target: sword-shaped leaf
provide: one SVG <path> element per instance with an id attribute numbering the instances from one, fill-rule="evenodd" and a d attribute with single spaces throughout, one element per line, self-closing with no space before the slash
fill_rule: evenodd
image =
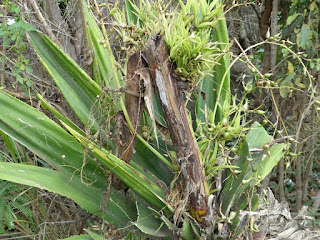
<path id="1" fill-rule="evenodd" d="M 97 118 L 101 122 L 107 118 L 103 115 L 100 110 L 103 106 L 99 108 L 97 101 L 101 93 L 100 87 L 75 63 L 73 59 L 66 54 L 49 38 L 34 31 L 32 31 L 27 34 L 29 34 L 32 44 L 42 64 L 51 76 L 71 107 L 75 112 L 84 125 L 88 128 L 92 128 L 93 132 L 95 132 L 99 129 Z"/>
<path id="2" fill-rule="evenodd" d="M 109 200 L 105 203 L 109 206 L 105 208 L 105 211 L 101 211 L 100 207 L 103 190 L 104 189 L 94 188 L 81 183 L 80 179 L 76 177 L 70 179 L 63 174 L 61 172 L 45 168 L 22 164 L 0 162 L 0 179 L 47 190 L 69 198 L 73 200 L 83 208 L 89 212 L 98 216 L 103 217 L 107 221 L 119 227 L 127 227 L 131 221 L 135 221 L 137 217 L 134 203 L 127 198 L 121 193 L 113 189 L 111 190 Z"/>
<path id="3" fill-rule="evenodd" d="M 110 205 L 114 205 L 114 207 L 108 208 L 104 214 L 100 210 L 102 194 L 106 188 L 106 177 L 101 167 L 89 156 L 84 156 L 84 149 L 78 141 L 57 124 L 39 111 L 4 92 L 0 91 L 0 110 L 2 114 L 0 116 L 0 130 L 21 144 L 28 148 L 52 167 L 55 171 L 22 164 L 17 164 L 1 163 L 0 172 L 0 178 L 27 185 L 44 188 L 68 197 L 76 201 L 80 206 L 94 214 L 105 217 L 109 222 L 121 227 L 125 227 L 129 221 L 136 220 L 135 216 L 136 212 L 134 203 L 126 198 L 121 194 L 113 189 L 110 194 Z"/>
<path id="4" fill-rule="evenodd" d="M 106 150 L 98 146 L 93 142 L 78 133 L 71 128 L 66 125 L 65 126 L 78 140 L 84 147 L 90 150 L 90 154 L 94 157 L 100 162 L 107 168 L 112 171 L 115 175 L 131 189 L 135 192 L 141 197 L 153 206 L 159 209 L 164 209 L 165 212 L 169 212 L 166 207 L 168 207 L 170 211 L 173 211 L 172 207 L 166 202 L 165 198 L 166 194 L 161 188 L 155 180 L 146 178 L 143 174 L 138 171 L 128 164 Z"/>
<path id="5" fill-rule="evenodd" d="M 91 45 L 93 49 L 94 53 L 94 57 L 97 63 L 98 71 L 100 75 L 101 79 L 106 87 L 117 88 L 119 87 L 114 76 L 113 66 L 111 66 L 115 64 L 114 56 L 106 48 L 105 44 L 110 44 L 105 42 L 106 40 L 103 35 L 92 14 L 89 10 L 86 4 L 86 1 L 82 1 L 83 7 L 86 23 L 86 33 L 88 37 L 91 41 Z M 118 76 L 121 76 L 120 72 L 117 72 Z"/>

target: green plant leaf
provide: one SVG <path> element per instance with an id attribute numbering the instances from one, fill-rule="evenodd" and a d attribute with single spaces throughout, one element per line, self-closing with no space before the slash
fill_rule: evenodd
<path id="1" fill-rule="evenodd" d="M 298 35 L 298 40 L 297 42 L 298 46 L 305 50 L 308 48 L 310 40 L 310 38 L 309 31 L 310 33 L 309 26 L 307 24 L 303 24 L 303 26 L 302 26 L 299 34 Z"/>
<path id="2" fill-rule="evenodd" d="M 240 198 L 243 192 L 243 189 L 241 184 L 247 172 L 249 163 L 248 164 L 247 158 L 249 151 L 248 145 L 246 141 L 243 141 L 240 145 L 239 147 L 240 157 L 237 161 L 236 164 L 241 172 L 240 174 L 235 176 L 232 172 L 229 171 L 228 174 L 227 180 L 223 189 L 221 193 L 221 210 L 224 215 L 228 215 L 230 211 L 232 206 L 236 203 L 236 200 Z"/>
<path id="3" fill-rule="evenodd" d="M 299 13 L 293 13 L 295 14 L 291 15 L 287 18 L 286 25 L 290 25 L 299 15 L 302 15 Z"/>
<path id="4" fill-rule="evenodd" d="M 205 121 L 205 111 L 209 111 L 207 110 L 210 109 L 213 111 L 215 104 L 216 99 L 216 95 L 215 93 L 217 85 L 216 85 L 213 77 L 207 76 L 199 83 L 200 88 L 199 93 L 197 97 L 197 119 L 204 123 Z"/>
<path id="5" fill-rule="evenodd" d="M 197 115 L 198 119 L 205 123 L 205 117 L 204 110 L 206 107 L 209 113 L 210 109 L 214 114 L 215 117 L 214 122 L 216 123 L 222 120 L 223 116 L 223 108 L 229 106 L 231 101 L 230 84 L 230 57 L 228 51 L 228 47 L 229 41 L 227 28 L 226 21 L 224 15 L 221 15 L 218 22 L 218 26 L 212 31 L 212 35 L 215 41 L 221 43 L 217 46 L 226 54 L 220 59 L 219 64 L 216 64 L 214 68 L 214 76 L 206 76 L 200 84 L 200 90 L 199 95 L 197 101 Z M 209 4 L 213 2 L 212 0 L 208 0 Z M 205 99 L 201 97 L 205 95 Z M 219 4 L 221 4 L 221 0 Z"/>
<path id="6" fill-rule="evenodd" d="M 296 83 L 294 84 L 303 89 L 304 88 L 306 88 L 306 85 L 305 84 L 301 82 L 301 78 L 300 77 L 296 77 L 298 78 L 295 78 L 294 82 Z"/>
<path id="7" fill-rule="evenodd" d="M 151 172 L 161 180 L 162 180 L 168 187 L 173 179 L 173 174 L 171 169 L 165 164 L 153 153 L 139 140 L 138 139 L 136 145 L 135 150 L 135 154 L 134 154 L 130 163 L 133 166 L 139 166 L 143 169 L 146 169 Z M 160 149 L 164 149 L 166 148 L 164 144 L 163 143 L 162 139 L 159 139 L 159 147 Z M 163 152 L 161 152 L 161 154 L 166 154 Z"/>
<path id="8" fill-rule="evenodd" d="M 239 207 L 242 202 L 238 200 L 242 198 L 245 191 L 251 191 L 250 187 L 258 184 L 265 178 L 284 155 L 283 149 L 285 148 L 285 144 L 280 144 L 272 145 L 269 149 L 262 150 L 257 153 L 249 151 L 267 144 L 271 142 L 274 139 L 266 133 L 265 129 L 260 124 L 256 122 L 252 126 L 246 138 L 247 140 L 242 142 L 239 147 L 240 155 L 239 159 L 233 164 L 239 167 L 240 173 L 236 175 L 233 171 L 228 171 L 225 186 L 221 193 L 221 199 L 222 203 L 221 207 L 221 211 L 224 215 L 228 215 L 232 207 Z"/>
<path id="9" fill-rule="evenodd" d="M 94 240 L 104 240 L 104 237 L 94 232 L 89 230 L 85 230 L 92 238 Z"/>
<path id="10" fill-rule="evenodd" d="M 137 201 L 136 203 L 138 212 L 138 216 L 137 220 L 135 224 L 143 233 L 153 236 L 158 237 L 167 237 L 172 235 L 170 230 L 167 227 L 159 218 L 155 218 L 155 214 L 150 210 L 147 208 L 143 207 L 143 205 Z"/>
<path id="11" fill-rule="evenodd" d="M 84 234 L 80 235 L 76 235 L 66 238 L 60 240 L 93 240 L 93 238 L 88 234 Z"/>
<path id="12" fill-rule="evenodd" d="M 66 117 L 64 116 L 59 112 L 52 106 L 46 101 L 43 98 L 40 94 L 37 94 L 37 98 L 39 98 L 43 107 L 46 109 L 47 109 L 57 118 L 61 121 L 68 125 L 70 127 L 74 130 L 81 134 L 81 135 L 85 136 L 85 133 L 76 125 L 70 120 Z"/>
<path id="13" fill-rule="evenodd" d="M 217 90 L 216 101 L 214 110 L 215 118 L 215 122 L 221 121 L 223 117 L 223 109 L 228 107 L 229 107 L 231 99 L 230 84 L 230 57 L 228 51 L 228 47 L 229 41 L 227 27 L 225 17 L 221 16 L 218 26 L 214 32 L 216 41 L 220 42 L 219 47 L 225 54 L 221 59 L 214 69 L 215 74 L 214 81 L 216 84 L 216 92 Z M 223 108 L 218 111 L 219 102 L 221 107 Z"/>
<path id="14" fill-rule="evenodd" d="M 50 191 L 72 199 L 84 209 L 98 216 L 105 218 L 105 220 L 119 227 L 126 227 L 130 221 L 135 221 L 136 215 L 135 207 L 132 202 L 122 194 L 113 189 L 110 191 L 110 198 L 106 203 L 108 207 L 106 209 L 103 213 L 100 208 L 101 200 L 103 189 L 95 188 L 90 185 L 82 184 L 79 178 L 75 177 L 70 179 L 70 178 L 60 172 L 54 170 L 23 164 L 0 162 L 0 179 L 48 190 Z"/>
<path id="15" fill-rule="evenodd" d="M 49 169 L 23 164 L 10 163 L 4 162 L 0 162 L 0 177 L 1 179 L 42 189 L 45 189 L 52 192 L 57 193 L 70 198 L 77 202 L 81 206 L 87 210 L 91 212 L 99 212 L 99 205 L 95 198 L 97 190 L 87 187 L 78 184 L 76 178 L 70 179 L 66 176 L 60 172 Z"/>
<path id="16" fill-rule="evenodd" d="M 8 135 L 37 154 L 41 158 L 45 160 L 49 165 L 60 171 L 70 178 L 74 175 L 74 171 L 79 171 L 83 166 L 83 158 L 84 150 L 77 140 L 70 135 L 66 131 L 45 115 L 39 111 L 0 90 L 0 111 L 3 113 L 0 117 L 0 129 Z M 88 156 L 87 156 L 85 165 L 81 172 L 94 181 L 100 179 L 100 180 L 104 179 L 104 174 L 102 169 Z M 92 174 L 92 176 L 87 176 L 87 174 Z"/>
<path id="17" fill-rule="evenodd" d="M 67 189 L 68 183 L 84 195 L 82 200 L 78 195 L 74 196 L 66 195 L 72 199 L 76 197 L 79 205 L 96 215 L 105 217 L 111 223 L 120 227 L 126 227 L 128 222 L 136 219 L 135 204 L 116 191 L 112 190 L 110 194 L 110 203 L 111 207 L 109 212 L 103 213 L 100 210 L 102 195 L 106 188 L 106 179 L 105 174 L 101 167 L 89 156 L 84 156 L 84 150 L 79 142 L 62 128 L 42 113 L 28 105 L 1 91 L 0 92 L 0 110 L 3 114 L 0 115 L 0 130 L 2 131 L 32 151 L 57 171 L 53 171 L 58 180 L 51 179 L 47 181 L 49 185 L 45 187 L 49 190 L 58 192 L 55 182 L 61 182 L 62 189 L 60 195 L 68 194 Z M 27 180 L 22 184 L 37 184 L 42 187 L 43 177 L 34 178 L 34 173 L 23 177 Z M 6 178 L 17 178 L 16 182 L 22 183 L 18 176 L 11 175 Z M 11 168 L 20 170 L 20 164 Z M 43 171 L 37 169 L 36 171 Z"/>
<path id="18" fill-rule="evenodd" d="M 251 126 L 251 127 L 246 137 L 246 140 L 248 144 L 249 149 L 257 148 L 262 146 L 268 143 L 273 140 L 273 137 L 268 134 L 260 123 L 256 122 Z"/>
<path id="19" fill-rule="evenodd" d="M 127 15 L 127 20 L 129 24 L 131 24 L 136 25 L 137 21 L 136 11 L 134 9 L 130 1 L 131 0 L 125 0 L 126 11 Z"/>
<path id="20" fill-rule="evenodd" d="M 199 238 L 196 233 L 195 233 L 193 229 L 195 228 L 192 227 L 192 223 L 186 220 L 183 222 L 183 226 L 182 230 L 181 235 L 183 238 L 183 239 L 188 240 L 195 240 L 199 239 Z"/>
<path id="21" fill-rule="evenodd" d="M 290 88 L 292 84 L 292 78 L 293 80 L 294 76 L 296 76 L 295 72 L 292 72 L 287 75 L 285 79 L 280 82 L 280 90 L 279 88 L 280 96 L 283 98 L 289 97 L 288 96 L 290 92 Z"/>
<path id="22" fill-rule="evenodd" d="M 41 62 L 53 79 L 63 94 L 69 104 L 86 127 L 92 129 L 94 133 L 99 129 L 98 118 L 100 122 L 106 121 L 106 116 L 103 116 L 103 114 L 96 103 L 101 93 L 101 89 L 78 65 L 53 42 L 46 36 L 33 31 L 32 31 L 27 34 L 29 34 L 32 44 Z M 100 107 L 104 108 L 103 103 Z"/>
<path id="23" fill-rule="evenodd" d="M 103 35 L 92 14 L 86 4 L 86 1 L 82 0 L 85 17 L 87 22 L 86 29 L 87 36 L 91 39 L 90 45 L 92 45 L 94 52 L 94 57 L 97 63 L 100 77 L 105 86 L 111 88 L 115 89 L 119 87 L 115 79 L 112 64 L 115 64 L 115 61 L 113 55 L 111 55 L 104 45 L 105 41 L 106 41 Z M 120 72 L 117 72 L 118 75 L 121 76 Z M 97 71 L 94 68 L 93 71 Z M 119 107 L 120 110 L 120 106 Z"/>
<path id="24" fill-rule="evenodd" d="M 8 135 L 1 131 L 0 130 L 0 135 L 2 138 L 5 144 L 9 150 L 11 154 L 14 159 L 15 162 L 19 162 L 18 161 L 22 162 L 19 151 L 18 150 L 16 144 L 13 139 L 8 136 Z"/>
<path id="25" fill-rule="evenodd" d="M 83 146 L 91 150 L 91 155 L 93 156 L 106 167 L 110 170 L 116 175 L 131 189 L 148 202 L 153 206 L 159 209 L 163 209 L 165 212 L 169 213 L 174 210 L 166 203 L 165 194 L 157 182 L 152 179 L 147 179 L 145 176 L 128 164 L 115 156 L 106 150 L 101 148 L 91 141 L 81 135 L 66 125 L 65 126 L 78 140 Z M 166 207 L 167 205 L 168 209 Z"/>
<path id="26" fill-rule="evenodd" d="M 256 211 L 258 208 L 260 199 L 258 194 L 256 194 L 252 197 L 251 201 L 252 211 Z"/>
<path id="27" fill-rule="evenodd" d="M 285 145 L 286 144 L 278 144 L 271 147 L 270 147 L 269 151 L 270 157 L 267 157 L 267 150 L 266 150 L 255 156 L 253 155 L 255 166 L 250 170 L 255 170 L 256 168 L 257 172 L 253 174 L 257 177 L 256 182 L 257 183 L 258 183 L 267 176 L 272 169 L 273 169 L 283 156 L 284 154 L 283 149 L 284 151 Z"/>

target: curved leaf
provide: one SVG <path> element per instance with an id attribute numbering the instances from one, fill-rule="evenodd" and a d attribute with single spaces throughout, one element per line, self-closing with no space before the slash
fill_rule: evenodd
<path id="1" fill-rule="evenodd" d="M 99 106 L 96 104 L 101 93 L 101 89 L 80 67 L 51 40 L 46 36 L 33 31 L 32 31 L 27 34 L 29 34 L 32 44 L 41 62 L 53 79 L 71 107 L 75 112 L 84 125 L 88 128 L 92 128 L 94 132 L 99 129 L 97 118 L 101 122 L 106 120 L 106 116 L 103 116 L 99 107 L 103 108 L 103 106 Z"/>
<path id="2" fill-rule="evenodd" d="M 92 45 L 94 53 L 94 58 L 96 59 L 98 66 L 100 76 L 103 82 L 106 87 L 115 88 L 119 88 L 113 76 L 112 61 L 114 61 L 114 57 L 110 55 L 108 51 L 104 46 L 105 39 L 100 29 L 91 13 L 86 5 L 86 1 L 82 1 L 83 5 L 84 13 L 86 21 L 86 31 L 88 36 L 91 40 Z M 121 74 L 119 72 L 116 74 Z"/>
<path id="3" fill-rule="evenodd" d="M 70 179 L 60 172 L 45 168 L 22 164 L 0 162 L 0 179 L 48 190 L 49 191 L 60 194 L 73 200 L 83 208 L 91 213 L 104 218 L 107 221 L 119 227 L 126 227 L 130 221 L 134 221 L 137 217 L 134 203 L 132 202 L 122 194 L 111 188 L 110 197 L 107 202 L 108 206 L 103 213 L 100 208 L 103 189 L 99 188 L 93 188 L 92 186 L 83 184 L 77 177 Z"/>
<path id="4" fill-rule="evenodd" d="M 111 191 L 109 205 L 114 205 L 114 207 L 106 210 L 105 214 L 100 211 L 100 206 L 102 198 L 102 194 L 106 188 L 106 177 L 104 172 L 100 166 L 89 156 L 84 156 L 84 149 L 78 141 L 53 121 L 41 112 L 5 93 L 0 90 L 0 110 L 2 113 L 0 116 L 0 130 L 2 131 L 32 151 L 46 162 L 54 169 L 59 170 L 52 173 L 45 169 L 34 169 L 30 166 L 26 166 L 28 172 L 34 171 L 32 174 L 24 175 L 18 171 L 26 165 L 7 165 L 1 170 L 9 172 L 9 168 L 18 173 L 8 175 L 0 174 L 0 178 L 9 180 L 31 186 L 42 187 L 49 190 L 71 198 L 85 209 L 99 216 L 103 216 L 112 223 L 120 227 L 125 227 L 129 221 L 135 220 L 135 204 L 116 191 Z M 46 172 L 51 180 L 45 182 L 45 178 Z M 36 171 L 40 171 L 39 176 Z M 80 197 L 81 192 L 83 199 Z M 130 209 L 134 209 L 133 213 Z M 121 218 L 118 222 L 118 217 Z"/>
<path id="5" fill-rule="evenodd" d="M 214 77 L 209 76 L 205 77 L 200 84 L 200 89 L 205 95 L 205 99 L 202 98 L 200 92 L 199 95 L 197 105 L 197 115 L 199 120 L 205 123 L 205 117 L 204 110 L 206 106 L 209 112 L 209 110 L 213 111 L 215 118 L 215 123 L 221 121 L 223 116 L 223 109 L 229 106 L 231 98 L 230 87 L 230 57 L 228 52 L 228 47 L 229 41 L 227 28 L 226 21 L 224 15 L 222 15 L 219 20 L 219 23 L 216 29 L 213 30 L 212 35 L 214 38 L 214 40 L 220 43 L 218 46 L 223 54 L 224 53 L 226 54 L 220 59 L 219 64 L 216 64 L 214 68 Z M 206 0 L 211 3 L 213 0 Z M 218 1 L 222 4 L 220 0 Z"/>
<path id="6" fill-rule="evenodd" d="M 172 207 L 169 206 L 165 199 L 166 195 L 156 181 L 147 178 L 142 174 L 130 165 L 118 158 L 104 149 L 99 147 L 94 143 L 88 139 L 84 137 L 66 125 L 65 126 L 78 140 L 82 145 L 90 150 L 92 156 L 93 156 L 106 167 L 110 170 L 116 175 L 131 189 L 148 202 L 153 206 L 159 209 L 164 209 L 165 212 L 170 212 L 164 207 L 168 207 L 170 211 L 174 212 L 173 211 Z"/>
<path id="7" fill-rule="evenodd" d="M 144 207 L 143 207 L 141 203 L 138 202 L 136 203 L 138 212 L 138 216 L 137 220 L 135 224 L 143 233 L 153 236 L 160 237 L 167 237 L 172 235 L 171 231 L 167 228 L 167 227 L 159 218 L 155 218 L 154 214 L 151 210 Z"/>
<path id="8" fill-rule="evenodd" d="M 101 183 L 104 178 L 104 171 L 89 157 L 84 158 L 84 150 L 77 140 L 68 133 L 61 127 L 41 112 L 11 96 L 0 90 L 0 112 L 2 113 L 0 116 L 0 129 L 8 135 L 28 148 L 35 153 L 41 158 L 45 160 L 49 165 L 58 170 L 70 178 L 77 174 L 82 170 L 83 174 L 92 181 Z M 86 164 L 83 165 L 83 160 L 86 160 Z"/>

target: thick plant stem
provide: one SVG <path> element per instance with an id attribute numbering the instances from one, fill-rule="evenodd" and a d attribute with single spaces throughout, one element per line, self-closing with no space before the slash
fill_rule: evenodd
<path id="1" fill-rule="evenodd" d="M 126 84 L 126 88 L 133 93 L 125 93 L 125 106 L 134 129 L 134 131 L 131 131 L 126 122 L 122 113 L 121 115 L 122 120 L 120 122 L 120 130 L 116 137 L 119 138 L 118 150 L 116 155 L 123 160 L 128 163 L 130 162 L 132 154 L 135 144 L 136 140 L 135 136 L 139 133 L 141 119 L 142 117 L 142 109 L 141 111 L 142 97 L 140 91 L 140 78 L 137 72 L 142 70 L 146 68 L 146 63 L 141 59 L 139 53 L 134 53 L 136 54 L 131 55 L 128 61 L 127 67 Z M 136 95 L 132 94 L 136 92 Z"/>
<path id="2" fill-rule="evenodd" d="M 135 53 L 129 57 L 127 66 L 126 83 L 126 87 L 131 93 L 125 92 L 125 106 L 129 116 L 131 122 L 134 128 L 134 131 L 131 131 L 125 118 L 122 111 L 117 114 L 116 126 L 117 132 L 116 130 L 115 138 L 118 143 L 116 147 L 116 156 L 126 162 L 129 163 L 131 159 L 135 145 L 136 141 L 136 136 L 139 132 L 142 115 L 141 105 L 142 103 L 142 96 L 140 92 L 140 78 L 137 72 L 140 71 L 146 71 L 146 64 L 141 58 L 139 53 Z M 114 176 L 113 179 L 116 189 L 121 189 L 122 183 L 118 177 Z"/>
<path id="3" fill-rule="evenodd" d="M 260 28 L 260 32 L 261 36 L 265 41 L 267 38 L 267 34 L 268 30 L 270 27 L 270 18 L 272 10 L 272 4 L 273 0 L 266 0 L 265 3 L 265 8 L 259 22 Z M 264 47 L 264 56 L 262 66 L 261 73 L 264 74 L 270 71 L 271 55 L 271 45 L 267 42 Z M 259 91 L 257 91 L 256 96 L 254 102 L 254 108 L 259 108 L 262 104 L 265 94 L 264 90 L 262 89 Z M 253 122 L 258 121 L 259 121 L 259 117 L 256 113 L 253 117 Z"/>
<path id="4" fill-rule="evenodd" d="M 195 140 L 194 135 L 187 117 L 186 108 L 178 86 L 177 79 L 173 78 L 171 65 L 169 62 L 169 57 L 167 48 L 163 36 L 158 35 L 154 38 L 151 38 L 146 46 L 145 55 L 147 62 L 149 66 L 155 87 L 158 93 L 161 106 L 177 155 L 177 159 L 184 181 L 185 195 L 189 196 L 191 215 L 203 226 L 209 225 L 211 221 L 212 216 L 210 207 L 208 205 L 208 191 L 205 177 L 203 173 L 203 167 L 200 158 L 199 150 Z"/>

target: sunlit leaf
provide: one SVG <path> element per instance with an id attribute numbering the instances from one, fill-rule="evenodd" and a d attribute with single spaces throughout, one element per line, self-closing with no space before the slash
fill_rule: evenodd
<path id="1" fill-rule="evenodd" d="M 100 122 L 104 122 L 106 118 L 96 104 L 101 93 L 101 89 L 80 67 L 51 40 L 46 36 L 33 31 L 28 33 L 29 35 L 33 46 L 41 62 L 53 79 L 74 111 L 85 126 L 91 129 L 95 132 L 99 129 L 98 118 Z"/>
<path id="2" fill-rule="evenodd" d="M 115 89 L 119 87 L 118 86 L 115 80 L 114 73 L 112 67 L 115 61 L 113 56 L 108 51 L 105 46 L 105 39 L 97 23 L 89 9 L 86 5 L 85 1 L 83 0 L 83 7 L 85 16 L 87 23 L 86 28 L 87 34 L 91 40 L 92 45 L 94 53 L 94 58 L 98 65 L 99 70 L 98 72 L 103 82 L 104 86 Z M 120 76 L 120 72 L 116 72 Z"/>
<path id="3" fill-rule="evenodd" d="M 256 122 L 253 125 L 250 131 L 247 135 L 246 141 L 242 142 L 239 147 L 240 150 L 239 157 L 233 164 L 239 167 L 240 173 L 238 174 L 229 170 L 224 187 L 221 194 L 221 202 L 222 200 L 221 210 L 224 215 L 228 215 L 232 207 L 240 206 L 243 201 L 240 201 L 240 198 L 246 198 L 243 195 L 245 191 L 252 189 L 252 186 L 256 185 L 262 181 L 270 172 L 283 156 L 284 152 L 285 144 L 276 144 L 267 149 L 256 152 L 258 148 L 270 143 L 273 139 L 260 124 Z M 251 153 L 250 150 L 256 150 Z"/>
<path id="4" fill-rule="evenodd" d="M 117 176 L 129 187 L 141 197 L 154 206 L 159 209 L 164 209 L 167 213 L 169 209 L 165 209 L 166 205 L 172 212 L 174 210 L 166 203 L 164 190 L 158 184 L 156 180 L 146 178 L 145 176 L 135 169 L 130 165 L 118 158 L 106 150 L 101 148 L 91 141 L 78 133 L 66 125 L 65 126 L 79 141 L 83 146 L 91 150 L 91 155 L 93 156 L 107 168 L 113 172 Z"/>
<path id="5" fill-rule="evenodd" d="M 251 128 L 246 137 L 247 143 L 248 143 L 248 147 L 251 149 L 260 147 L 268 143 L 273 140 L 273 137 L 269 135 L 261 125 L 257 122 L 255 122 L 251 127 Z"/>
<path id="6" fill-rule="evenodd" d="M 46 190 L 53 192 L 72 199 L 84 209 L 98 216 L 103 217 L 107 221 L 119 227 L 126 227 L 130 221 L 135 221 L 136 217 L 136 212 L 133 203 L 122 194 L 112 189 L 110 193 L 109 199 L 106 203 L 107 205 L 104 212 L 101 211 L 100 207 L 103 190 L 103 188 L 96 188 L 82 183 L 78 177 L 70 178 L 60 172 L 54 170 L 23 164 L 0 162 L 0 179 L 1 179 Z"/>
<path id="7" fill-rule="evenodd" d="M 132 202 L 115 191 L 110 193 L 110 203 L 113 207 L 108 210 L 104 213 L 101 212 L 100 207 L 102 195 L 106 188 L 106 177 L 104 172 L 100 166 L 89 156 L 84 154 L 85 151 L 79 142 L 61 127 L 41 112 L 5 93 L 0 90 L 0 112 L 0 130 L 8 135 L 15 140 L 29 149 L 51 166 L 55 171 L 47 169 L 39 169 L 35 167 L 26 165 L 2 165 L 1 171 L 7 172 L 0 175 L 4 179 L 32 186 L 41 187 L 71 198 L 88 211 L 99 216 L 106 214 L 104 217 L 120 227 L 126 226 L 129 221 L 135 220 L 135 207 Z M 69 184 L 72 189 L 68 189 Z"/>
<path id="8" fill-rule="evenodd" d="M 289 73 L 293 73 L 294 72 L 294 68 L 292 63 L 289 61 L 287 61 L 288 65 L 288 71 Z"/>
<path id="9" fill-rule="evenodd" d="M 290 89 L 292 81 L 292 80 L 296 74 L 294 73 L 296 72 L 293 72 L 288 75 L 287 76 L 285 79 L 280 82 L 280 87 L 279 92 L 280 90 L 280 95 L 282 98 L 286 98 L 289 94 L 290 93 Z"/>
<path id="10" fill-rule="evenodd" d="M 287 18 L 286 25 L 290 25 L 299 15 L 302 15 L 300 13 L 296 13 L 292 15 L 291 15 Z"/>

